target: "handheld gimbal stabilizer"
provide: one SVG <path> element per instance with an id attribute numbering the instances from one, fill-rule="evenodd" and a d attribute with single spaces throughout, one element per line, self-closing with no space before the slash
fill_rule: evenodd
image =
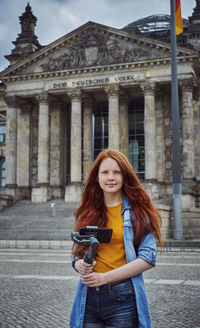
<path id="1" fill-rule="evenodd" d="M 74 243 L 84 246 L 89 246 L 90 250 L 85 252 L 85 253 L 83 258 L 85 263 L 92 264 L 95 258 L 96 254 L 96 252 L 100 243 L 109 243 L 112 235 L 112 229 L 104 228 L 99 228 L 96 226 L 87 226 L 85 227 L 80 229 L 80 232 L 75 232 L 71 233 L 71 238 Z"/>

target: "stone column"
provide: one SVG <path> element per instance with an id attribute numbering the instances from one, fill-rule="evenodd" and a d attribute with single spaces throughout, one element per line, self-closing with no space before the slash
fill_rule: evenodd
<path id="1" fill-rule="evenodd" d="M 86 179 L 89 173 L 90 169 L 92 165 L 92 116 L 93 104 L 94 102 L 91 96 L 84 96 L 83 101 L 83 181 L 85 182 Z"/>
<path id="2" fill-rule="evenodd" d="M 62 109 L 62 105 L 63 104 L 58 101 L 60 100 L 56 101 L 53 98 L 50 104 L 50 113 L 49 117 L 50 121 L 50 187 L 51 197 L 56 198 L 60 198 L 62 197 L 61 193 L 62 187 L 61 188 L 62 182 L 62 173 L 61 175 L 63 164 L 63 159 L 61 159 L 61 153 L 63 152 L 62 141 L 61 141 L 63 137 L 61 129 L 61 125 L 62 115 L 61 117 Z"/>
<path id="3" fill-rule="evenodd" d="M 6 133 L 6 187 L 10 189 L 10 191 L 13 190 L 13 195 L 15 195 L 16 185 L 16 181 L 17 159 L 17 106 L 16 97 L 11 97 L 6 96 L 5 99 L 6 102 L 8 107 L 7 108 Z"/>
<path id="4" fill-rule="evenodd" d="M 160 89 L 159 92 L 159 97 L 157 97 L 157 100 L 155 105 L 156 109 L 156 148 L 157 154 L 156 159 L 157 157 L 156 163 L 157 161 L 156 169 L 157 181 L 161 182 L 161 183 L 165 180 L 164 175 L 165 160 L 164 153 L 165 155 L 164 140 L 164 113 L 163 100 L 164 96 L 162 91 Z M 171 144 L 171 139 L 167 142 Z"/>
<path id="5" fill-rule="evenodd" d="M 182 124 L 183 146 L 183 164 L 184 168 L 183 175 L 184 178 L 189 179 L 194 178 L 194 135 L 193 108 L 193 84 L 189 82 L 188 83 L 184 83 L 182 89 Z"/>
<path id="6" fill-rule="evenodd" d="M 144 93 L 144 122 L 145 142 L 145 180 L 156 180 L 156 126 L 155 103 L 155 83 L 149 81 L 142 84 L 141 87 Z"/>
<path id="7" fill-rule="evenodd" d="M 200 160 L 200 119 L 199 121 L 200 113 L 200 90 L 197 90 L 196 88 L 196 92 L 194 94 L 194 148 L 195 156 L 194 160 L 195 164 L 195 176 L 197 181 L 200 182 L 200 164 L 199 166 Z M 200 187 L 200 185 L 198 186 Z M 199 189 L 200 192 L 200 188 Z"/>
<path id="8" fill-rule="evenodd" d="M 32 202 L 46 202 L 48 199 L 48 195 L 49 173 L 49 112 L 48 93 L 44 92 L 37 96 L 37 98 L 39 105 L 39 110 L 38 133 L 38 188 L 32 189 Z"/>
<path id="9" fill-rule="evenodd" d="M 194 158 L 194 120 L 193 97 L 193 85 L 192 81 L 184 81 L 182 88 L 182 127 L 183 149 L 182 153 L 183 167 L 183 207 L 195 207 L 195 200 L 193 195 L 195 171 Z"/>
<path id="10" fill-rule="evenodd" d="M 22 192 L 24 188 L 24 197 L 29 195 L 25 195 L 25 193 L 29 192 L 28 187 L 29 189 L 29 181 L 30 159 L 30 122 L 31 104 L 27 102 L 22 100 L 19 104 L 20 109 L 18 111 L 18 116 L 17 145 L 17 185 L 21 188 Z"/>
<path id="11" fill-rule="evenodd" d="M 119 148 L 122 153 L 128 158 L 129 156 L 129 136 L 128 117 L 128 95 L 124 92 L 120 92 L 119 105 L 119 133 L 120 143 Z"/>
<path id="12" fill-rule="evenodd" d="M 155 101 L 155 83 L 151 81 L 145 81 L 141 86 L 144 93 L 144 122 L 145 144 L 145 178 L 146 182 L 144 184 L 148 193 L 152 199 L 158 199 L 159 195 L 158 194 L 158 186 L 156 182 L 157 179 L 156 168 L 157 159 L 156 154 L 156 124 Z"/>
<path id="13" fill-rule="evenodd" d="M 81 173 L 82 165 L 81 141 L 81 90 L 75 90 L 68 93 L 71 99 L 71 184 L 66 187 L 65 194 L 65 202 L 73 202 L 80 201 L 82 189 Z"/>
<path id="14" fill-rule="evenodd" d="M 109 110 L 108 117 L 108 122 L 109 128 L 108 126 L 108 131 L 109 143 L 108 141 L 109 148 L 113 148 L 114 149 L 119 150 L 119 86 L 117 85 L 113 85 L 105 88 L 105 90 L 108 96 L 108 112 Z"/>

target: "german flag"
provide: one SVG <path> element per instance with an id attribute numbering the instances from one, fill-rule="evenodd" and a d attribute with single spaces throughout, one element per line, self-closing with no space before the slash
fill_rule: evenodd
<path id="1" fill-rule="evenodd" d="M 176 1 L 175 4 L 175 9 L 176 25 L 176 35 L 178 35 L 182 33 L 183 31 L 183 25 L 181 11 L 181 5 L 180 0 L 174 0 Z"/>

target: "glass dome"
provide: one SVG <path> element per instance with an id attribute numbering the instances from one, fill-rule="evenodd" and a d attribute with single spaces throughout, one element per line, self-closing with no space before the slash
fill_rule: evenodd
<path id="1" fill-rule="evenodd" d="M 131 23 L 124 27 L 126 29 L 137 27 L 141 33 L 150 33 L 157 32 L 161 33 L 162 32 L 168 32 L 166 31 L 170 30 L 170 20 L 171 16 L 170 15 L 162 14 L 158 14 L 156 15 L 152 15 L 145 18 L 143 18 Z M 183 26 L 186 27 L 187 27 L 189 23 L 187 19 L 183 19 Z"/>

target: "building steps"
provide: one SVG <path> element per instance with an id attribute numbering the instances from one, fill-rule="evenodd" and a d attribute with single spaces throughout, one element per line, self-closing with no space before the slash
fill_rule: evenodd
<path id="1" fill-rule="evenodd" d="M 78 205 L 77 203 L 65 203 L 64 200 L 55 200 L 56 209 L 51 208 L 53 202 L 41 203 L 33 203 L 28 200 L 22 200 L 0 211 L 0 240 L 9 247 L 14 244 L 17 248 L 20 243 L 25 245 L 29 245 L 34 242 L 40 245 L 44 242 L 44 245 L 49 245 L 58 242 L 59 246 L 71 240 L 71 233 L 74 229 L 74 213 Z M 173 231 L 169 229 L 165 239 L 165 247 L 200 247 L 200 209 L 187 209 L 183 211 L 183 240 L 179 241 L 172 239 Z"/>

